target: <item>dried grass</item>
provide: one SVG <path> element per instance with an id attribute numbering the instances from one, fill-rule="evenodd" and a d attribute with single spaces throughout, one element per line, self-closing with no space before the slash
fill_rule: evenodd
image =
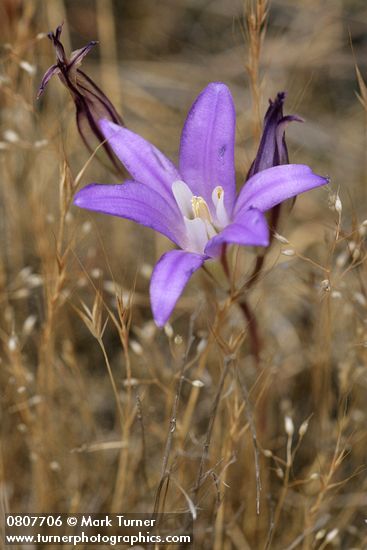
<path id="1" fill-rule="evenodd" d="M 206 549 L 366 549 L 366 492 L 367 292 L 366 283 L 366 101 L 363 22 L 367 15 L 364 2 L 252 1 L 243 8 L 238 2 L 176 1 L 174 11 L 171 3 L 97 1 L 95 11 L 89 2 L 1 0 L 1 62 L 0 307 L 1 370 L 0 506 L 2 511 L 79 512 L 186 511 L 195 517 L 195 548 Z M 229 287 L 219 267 L 196 275 L 177 307 L 170 326 L 159 332 L 152 323 L 148 294 L 149 269 L 167 245 L 166 240 L 128 222 L 80 212 L 70 204 L 76 188 L 90 181 L 112 181 L 114 177 L 84 150 L 75 130 L 72 102 L 63 88 L 53 81 L 39 105 L 34 98 L 41 74 L 52 62 L 53 52 L 43 33 L 65 18 L 64 41 L 77 47 L 91 38 L 101 39 L 100 50 L 84 62 L 90 72 L 122 110 L 127 124 L 175 158 L 183 115 L 199 90 L 210 80 L 225 80 L 233 90 L 238 112 L 237 173 L 241 182 L 253 157 L 267 98 L 284 88 L 289 90 L 288 112 L 298 111 L 308 122 L 288 130 L 292 161 L 309 163 L 317 171 L 332 176 L 331 191 L 319 190 L 299 198 L 290 216 L 285 216 L 254 284 L 250 283 L 256 261 L 253 251 L 235 250 L 228 264 L 233 276 Z M 252 318 L 256 318 L 259 341 L 255 354 Z M 247 322 L 237 303 L 246 298 Z M 354 47 L 355 63 L 347 36 L 349 29 Z"/>

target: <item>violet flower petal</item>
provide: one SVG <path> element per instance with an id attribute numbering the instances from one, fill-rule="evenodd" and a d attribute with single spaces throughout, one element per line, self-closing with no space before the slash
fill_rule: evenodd
<path id="1" fill-rule="evenodd" d="M 76 109 L 76 121 L 79 132 L 86 146 L 92 154 L 97 144 L 103 142 L 105 138 L 99 125 L 100 118 L 109 119 L 116 123 L 123 124 L 122 120 L 111 102 L 99 87 L 80 69 L 76 69 L 77 81 L 77 86 L 73 86 L 71 82 L 67 81 L 67 85 L 73 96 Z M 121 172 L 121 166 L 108 143 L 104 142 L 103 147 L 117 171 Z"/>
<path id="2" fill-rule="evenodd" d="M 55 75 L 59 74 L 60 72 L 59 66 L 55 64 L 50 67 L 46 72 L 43 77 L 37 93 L 36 99 L 39 99 L 43 93 L 51 78 Z"/>
<path id="3" fill-rule="evenodd" d="M 288 115 L 281 118 L 277 124 L 275 132 L 276 145 L 277 151 L 274 161 L 273 165 L 284 164 L 289 164 L 289 158 L 288 151 L 285 139 L 285 130 L 289 123 L 294 122 L 299 122 L 303 123 L 305 119 L 303 119 L 297 115 Z M 280 162 L 276 162 L 277 159 Z"/>
<path id="4" fill-rule="evenodd" d="M 116 155 L 134 179 L 152 188 L 167 200 L 173 207 L 178 208 L 172 192 L 172 184 L 181 178 L 176 168 L 168 158 L 153 145 L 137 134 L 124 127 L 115 124 L 107 120 L 100 120 L 100 127 L 103 134 L 108 141 L 108 143 Z"/>
<path id="5" fill-rule="evenodd" d="M 268 210 L 287 199 L 291 198 L 304 192 L 328 183 L 328 179 L 314 173 L 308 165 L 294 164 L 289 164 L 274 167 L 261 171 L 250 178 L 243 187 L 238 197 L 234 212 L 236 220 L 240 212 L 251 208 L 255 208 L 263 212 Z"/>
<path id="6" fill-rule="evenodd" d="M 62 65 L 68 62 L 67 61 L 67 60 L 65 52 L 63 45 L 60 40 L 60 35 L 61 37 L 62 31 L 63 23 L 57 27 L 55 33 L 51 32 L 48 33 L 48 38 L 52 41 L 55 48 L 55 51 L 58 64 L 59 63 Z"/>
<path id="7" fill-rule="evenodd" d="M 83 94 L 86 99 L 95 110 L 98 122 L 102 118 L 110 120 L 116 124 L 123 124 L 122 118 L 116 110 L 112 103 L 104 93 L 90 77 L 80 69 L 77 69 L 78 88 Z"/>
<path id="8" fill-rule="evenodd" d="M 74 200 L 74 204 L 79 207 L 95 211 L 128 219 L 153 229 L 163 234 L 180 247 L 184 247 L 186 238 L 182 217 L 178 217 L 176 212 L 155 190 L 150 188 L 143 184 L 133 181 L 129 181 L 123 184 L 115 185 L 92 184 L 85 187 L 76 194 Z"/>
<path id="9" fill-rule="evenodd" d="M 157 325 L 161 327 L 167 322 L 174 308 L 188 281 L 194 272 L 201 267 L 207 257 L 200 254 L 192 253 L 180 250 L 174 250 L 166 253 L 159 260 L 155 267 L 151 278 L 150 289 L 150 297 L 152 310 L 154 319 Z"/>
<path id="10" fill-rule="evenodd" d="M 269 245 L 269 228 L 264 214 L 258 210 L 251 209 L 244 212 L 241 211 L 236 217 L 233 223 L 224 228 L 221 232 L 210 240 L 206 246 L 204 253 L 211 257 L 216 257 L 220 255 L 223 244 L 235 244 L 247 246 L 261 246 L 265 247 Z"/>
<path id="11" fill-rule="evenodd" d="M 215 82 L 208 85 L 201 93 L 192 106 L 183 128 L 180 147 L 180 157 L 179 170 L 182 175 L 182 179 L 187 183 L 194 194 L 203 197 L 208 205 L 212 205 L 212 192 L 216 186 L 221 186 L 224 191 L 224 201 L 228 215 L 231 215 L 235 198 L 235 178 L 234 155 L 235 129 L 235 110 L 231 93 L 227 86 L 222 83 Z"/>
<path id="12" fill-rule="evenodd" d="M 79 49 L 72 52 L 69 61 L 68 66 L 69 71 L 71 67 L 75 68 L 79 67 L 83 60 L 89 52 L 94 46 L 98 44 L 98 41 L 92 40 L 94 41 L 91 41 L 85 46 Z"/>

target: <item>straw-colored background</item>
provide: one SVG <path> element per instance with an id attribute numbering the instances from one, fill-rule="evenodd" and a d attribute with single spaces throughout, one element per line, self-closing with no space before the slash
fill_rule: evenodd
<path id="1" fill-rule="evenodd" d="M 366 218 L 366 90 L 356 77 L 355 62 L 366 75 L 367 10 L 364 2 L 355 0 L 275 0 L 269 4 L 234 0 L 145 0 L 123 1 L 1 0 L 0 7 L 1 61 L 0 290 L 1 385 L 0 500 L 3 511 L 74 512 L 151 512 L 156 504 L 159 510 L 196 511 L 195 547 L 201 549 L 325 548 L 364 549 L 367 545 L 366 449 L 367 345 L 367 294 L 365 250 Z M 176 161 L 180 132 L 188 108 L 201 89 L 212 80 L 224 81 L 232 89 L 237 111 L 236 161 L 240 186 L 255 154 L 268 98 L 287 89 L 286 113 L 297 113 L 307 121 L 286 129 L 291 161 L 308 164 L 317 172 L 331 176 L 331 190 L 319 189 L 299 198 L 292 212 L 283 217 L 280 231 L 291 243 L 275 242 L 262 275 L 248 297 L 258 320 L 262 353 L 258 364 L 251 353 L 251 338 L 240 310 L 235 304 L 222 315 L 226 297 L 203 272 L 194 276 L 165 331 L 158 331 L 152 321 L 148 293 L 150 268 L 170 245 L 164 238 L 130 222 L 79 211 L 69 204 L 73 182 L 89 157 L 76 131 L 72 98 L 55 77 L 38 104 L 34 100 L 42 74 L 55 61 L 52 46 L 44 34 L 64 20 L 63 40 L 68 53 L 95 38 L 101 42 L 83 62 L 83 68 L 106 92 L 129 125 Z M 94 158 L 82 176 L 81 184 L 120 181 Z M 254 260 L 253 251 L 240 251 L 237 267 L 237 284 L 246 280 Z M 256 513 L 255 431 L 261 481 L 260 514 Z M 186 368 L 177 409 L 175 405 L 182 361 Z M 337 192 L 342 202 L 341 217 L 333 208 Z M 236 351 L 226 373 L 229 348 Z M 190 353 L 185 357 L 188 338 L 193 340 Z M 211 440 L 207 457 L 202 449 Z"/>

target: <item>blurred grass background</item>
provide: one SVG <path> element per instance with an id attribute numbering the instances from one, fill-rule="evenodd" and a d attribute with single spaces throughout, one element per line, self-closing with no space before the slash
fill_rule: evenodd
<path id="1" fill-rule="evenodd" d="M 114 0 L 0 0 L 1 59 L 0 200 L 0 292 L 1 384 L 0 499 L 2 511 L 86 512 L 182 511 L 196 506 L 195 547 L 204 549 L 317 548 L 363 549 L 367 547 L 366 415 L 367 379 L 366 204 L 366 110 L 355 92 L 366 98 L 363 82 L 357 83 L 355 61 L 366 76 L 367 6 L 362 0 L 273 0 L 270 4 L 232 0 Z M 181 127 L 191 102 L 207 83 L 217 79 L 230 85 L 236 103 L 238 184 L 242 183 L 256 150 L 267 99 L 287 89 L 286 113 L 297 113 L 307 121 L 286 129 L 291 161 L 310 164 L 315 171 L 332 177 L 331 190 L 320 189 L 299 198 L 290 215 L 284 216 L 280 231 L 290 244 L 274 243 L 262 275 L 249 296 L 259 324 L 262 344 L 260 364 L 252 356 L 247 327 L 239 309 L 201 273 L 195 275 L 164 332 L 154 328 L 147 293 L 151 268 L 168 245 L 165 239 L 129 222 L 80 211 L 69 205 L 75 179 L 89 157 L 76 131 L 73 101 L 55 77 L 39 103 L 34 98 L 43 73 L 54 61 L 54 50 L 44 34 L 54 28 L 64 20 L 63 41 L 68 53 L 95 38 L 101 43 L 84 60 L 83 69 L 108 94 L 128 125 L 176 160 Z M 81 178 L 81 183 L 110 182 L 119 180 L 94 158 Z M 241 250 L 237 259 L 237 282 L 246 280 L 254 261 L 254 251 Z M 248 32 L 257 8 L 267 13 L 261 28 L 261 49 L 256 51 L 256 34 Z M 260 514 L 256 514 L 256 449 L 261 481 Z M 342 215 L 335 211 L 336 192 L 342 201 Z"/>

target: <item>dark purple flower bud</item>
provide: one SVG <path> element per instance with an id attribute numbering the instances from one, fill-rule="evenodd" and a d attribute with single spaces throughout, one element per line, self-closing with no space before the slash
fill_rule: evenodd
<path id="1" fill-rule="evenodd" d="M 286 96 L 286 92 L 280 92 L 274 101 L 269 100 L 269 107 L 265 115 L 264 120 L 263 130 L 259 147 L 256 157 L 250 168 L 247 179 L 261 171 L 275 166 L 289 163 L 288 152 L 285 139 L 285 129 L 288 123 L 293 121 L 304 122 L 301 118 L 296 115 L 283 116 L 283 106 Z"/>
<path id="2" fill-rule="evenodd" d="M 76 109 L 76 120 L 79 132 L 89 151 L 93 152 L 97 144 L 102 142 L 105 151 L 117 170 L 121 172 L 121 165 L 117 161 L 113 152 L 100 129 L 99 120 L 105 119 L 120 125 L 124 125 L 122 119 L 109 99 L 95 83 L 79 68 L 84 58 L 98 42 L 92 41 L 82 48 L 72 52 L 69 60 L 66 56 L 64 48 L 60 40 L 63 25 L 59 25 L 54 33 L 50 32 L 47 37 L 52 41 L 56 54 L 56 63 L 49 68 L 44 75 L 37 94 L 37 99 L 42 95 L 48 83 L 53 76 L 57 75 L 70 92 L 74 101 Z"/>
<path id="3" fill-rule="evenodd" d="M 269 106 L 264 118 L 263 130 L 257 154 L 250 168 L 247 179 L 264 170 L 280 165 L 289 164 L 289 159 L 287 147 L 285 139 L 285 129 L 289 122 L 295 121 L 302 122 L 304 120 L 296 115 L 283 116 L 283 106 L 286 96 L 286 92 L 279 92 L 274 101 L 269 99 Z M 275 232 L 279 222 L 281 208 L 281 204 L 277 204 L 271 210 L 269 214 L 269 225 Z M 293 206 L 296 198 L 292 198 L 291 205 Z"/>

